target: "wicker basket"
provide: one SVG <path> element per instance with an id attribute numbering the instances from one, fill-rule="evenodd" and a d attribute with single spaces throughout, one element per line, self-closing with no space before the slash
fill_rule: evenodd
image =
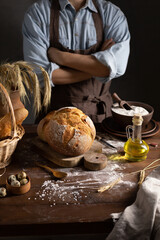
<path id="1" fill-rule="evenodd" d="M 4 86 L 0 83 L 0 91 L 4 96 L 6 100 L 7 104 L 8 107 L 9 105 L 9 108 L 11 116 L 11 135 L 7 139 L 0 141 L 0 169 L 5 167 L 8 166 L 11 161 L 11 157 L 16 148 L 18 142 L 23 136 L 25 132 L 23 127 L 21 126 L 17 126 L 16 123 L 13 107 L 8 93 Z"/>

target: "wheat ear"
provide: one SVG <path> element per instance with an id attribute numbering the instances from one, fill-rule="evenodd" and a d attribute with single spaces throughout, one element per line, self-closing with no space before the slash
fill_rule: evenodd
<path id="1" fill-rule="evenodd" d="M 160 166 L 160 164 L 154 165 L 156 162 L 160 161 L 160 159 L 157 159 L 155 160 L 144 168 L 144 169 L 136 171 L 123 175 L 123 177 L 127 176 L 128 175 L 139 173 L 140 173 L 140 175 L 138 185 L 141 185 L 143 182 L 145 178 L 145 171 L 151 169 L 155 168 L 159 166 Z M 110 183 L 97 189 L 98 192 L 103 192 L 112 188 L 123 178 L 121 177 L 118 178 Z M 155 166 L 152 166 L 153 165 Z"/>

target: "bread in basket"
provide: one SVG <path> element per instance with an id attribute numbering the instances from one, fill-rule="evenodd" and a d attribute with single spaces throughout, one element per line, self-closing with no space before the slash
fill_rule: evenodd
<path id="1" fill-rule="evenodd" d="M 7 104 L 5 105 L 9 107 L 10 113 L 6 115 L 0 119 L 0 131 L 1 135 L 0 144 L 0 168 L 3 168 L 7 166 L 11 161 L 11 157 L 16 148 L 18 142 L 23 136 L 25 132 L 23 127 L 21 125 L 21 119 L 20 121 L 16 123 L 15 113 L 13 109 L 12 103 L 8 93 L 4 86 L 0 83 L 0 92 L 3 94 Z M 25 114 L 27 114 L 27 110 L 25 109 L 24 108 Z M 18 112 L 17 113 L 19 116 Z"/>

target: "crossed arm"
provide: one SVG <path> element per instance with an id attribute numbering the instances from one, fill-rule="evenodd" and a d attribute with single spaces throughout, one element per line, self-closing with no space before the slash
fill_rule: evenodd
<path id="1" fill-rule="evenodd" d="M 52 72 L 52 82 L 55 84 L 67 84 L 74 83 L 86 80 L 93 76 L 103 77 L 105 76 L 109 76 L 110 71 L 109 68 L 97 60 L 94 56 L 90 55 L 84 55 L 66 52 L 61 51 L 55 48 L 52 47 L 48 49 L 48 57 L 50 61 L 56 63 L 61 66 L 60 68 Z M 104 42 L 101 48 L 101 52 L 111 47 L 114 43 L 113 39 L 109 39 Z"/>

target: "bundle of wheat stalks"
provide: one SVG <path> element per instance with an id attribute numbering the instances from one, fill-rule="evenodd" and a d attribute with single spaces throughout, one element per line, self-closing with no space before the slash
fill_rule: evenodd
<path id="1" fill-rule="evenodd" d="M 26 97 L 28 98 L 26 89 L 27 91 L 28 89 L 30 93 L 33 94 L 34 102 L 34 107 L 35 113 L 38 113 L 43 105 L 46 109 L 48 105 L 49 105 L 51 96 L 51 88 L 48 74 L 45 70 L 45 69 L 40 66 L 23 61 L 16 61 L 18 62 L 9 63 L 5 63 L 0 65 L 0 81 L 7 90 L 10 95 L 10 91 L 17 90 L 18 88 L 22 101 L 24 102 Z M 44 83 L 43 101 L 41 104 L 41 93 L 42 89 L 40 88 L 39 81 L 37 75 L 35 71 L 38 67 L 41 71 L 43 75 Z"/>

